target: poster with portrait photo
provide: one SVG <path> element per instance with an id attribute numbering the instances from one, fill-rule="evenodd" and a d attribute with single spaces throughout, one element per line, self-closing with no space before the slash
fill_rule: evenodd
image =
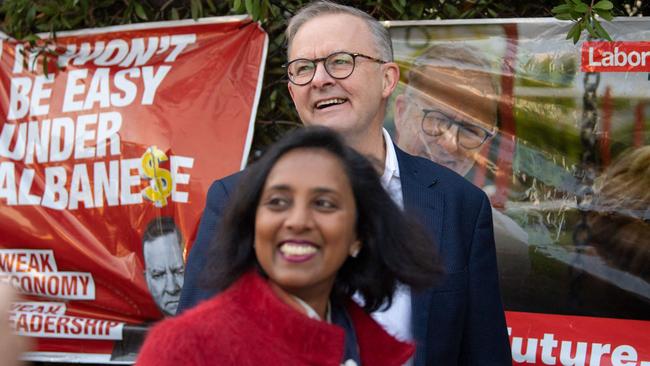
<path id="1" fill-rule="evenodd" d="M 184 261 L 196 235 L 208 188 L 213 181 L 244 168 L 252 141 L 254 121 L 261 88 L 268 38 L 258 24 L 243 16 L 138 24 L 58 33 L 53 43 L 37 43 L 51 51 L 46 63 L 37 49 L 0 34 L 0 219 L 0 279 L 13 285 L 25 298 L 12 306 L 10 320 L 17 333 L 34 339 L 34 350 L 24 356 L 29 361 L 104 363 L 132 363 L 148 326 L 175 312 L 183 281 Z"/>
<path id="2" fill-rule="evenodd" d="M 571 359 L 580 364 L 612 365 L 627 360 L 650 363 L 650 195 L 650 80 L 650 52 L 645 66 L 641 56 L 650 49 L 650 23 L 644 19 L 620 18 L 604 25 L 618 43 L 589 43 L 583 38 L 575 45 L 565 37 L 572 24 L 552 19 L 390 22 L 389 27 L 402 78 L 391 102 L 385 124 L 399 147 L 409 153 L 432 160 L 467 178 L 486 192 L 491 200 L 500 284 L 507 315 L 515 364 L 560 365 Z"/>

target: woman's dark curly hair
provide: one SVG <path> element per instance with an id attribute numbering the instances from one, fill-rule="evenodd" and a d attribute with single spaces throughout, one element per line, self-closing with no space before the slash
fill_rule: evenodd
<path id="1" fill-rule="evenodd" d="M 366 158 L 345 144 L 338 134 L 324 127 L 306 127 L 294 131 L 271 147 L 260 160 L 251 165 L 245 172 L 226 212 L 217 235 L 213 240 L 212 249 L 207 260 L 207 270 L 204 277 L 205 283 L 220 290 L 226 289 L 243 274 L 253 268 L 263 272 L 257 261 L 254 249 L 255 217 L 261 194 L 270 171 L 283 155 L 297 149 L 322 150 L 332 154 L 341 162 L 351 186 L 357 209 L 356 233 L 363 246 L 356 258 L 349 257 L 338 271 L 331 297 L 332 301 L 341 301 L 357 292 L 363 297 L 365 311 L 374 311 L 385 305 L 389 306 L 398 282 L 408 285 L 417 290 L 433 285 L 441 272 L 433 244 L 423 229 L 413 221 L 406 218 L 381 185 L 376 169 Z"/>

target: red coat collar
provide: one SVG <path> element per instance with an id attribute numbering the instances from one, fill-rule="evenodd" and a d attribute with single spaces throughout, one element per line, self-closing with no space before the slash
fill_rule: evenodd
<path id="1" fill-rule="evenodd" d="M 243 276 L 224 293 L 220 297 L 248 314 L 248 318 L 259 331 L 282 339 L 289 350 L 295 350 L 305 357 L 307 364 L 322 364 L 323 360 L 332 359 L 340 362 L 343 356 L 344 342 L 344 332 L 341 327 L 312 319 L 290 307 L 279 299 L 268 285 L 265 279 L 253 270 Z M 355 329 L 359 345 L 361 360 L 363 365 L 403 365 L 413 353 L 414 349 L 412 345 L 398 341 L 389 335 L 368 315 L 355 303 L 350 300 L 346 306 Z"/>

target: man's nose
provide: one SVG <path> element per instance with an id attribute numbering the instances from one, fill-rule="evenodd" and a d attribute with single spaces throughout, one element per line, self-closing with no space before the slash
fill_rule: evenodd
<path id="1" fill-rule="evenodd" d="M 314 76 L 311 82 L 312 87 L 317 88 L 321 88 L 333 84 L 335 81 L 335 79 L 331 77 L 325 68 L 324 60 L 323 62 L 318 62 L 315 67 Z"/>
<path id="2" fill-rule="evenodd" d="M 182 286 L 181 285 L 174 274 L 172 273 L 167 273 L 165 276 L 165 292 L 169 293 L 170 294 L 176 294 L 180 291 Z"/>
<path id="3" fill-rule="evenodd" d="M 458 126 L 453 125 L 448 129 L 441 135 L 439 137 L 437 143 L 442 147 L 449 153 L 456 153 L 459 149 L 458 134 L 459 136 Z"/>

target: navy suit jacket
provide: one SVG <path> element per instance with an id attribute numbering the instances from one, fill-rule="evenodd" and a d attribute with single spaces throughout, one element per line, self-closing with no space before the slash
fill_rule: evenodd
<path id="1" fill-rule="evenodd" d="M 405 211 L 425 226 L 433 237 L 444 265 L 445 275 L 438 285 L 427 291 L 412 294 L 412 329 L 416 345 L 415 366 L 477 365 L 512 365 L 511 355 L 499 287 L 490 203 L 482 191 L 452 171 L 428 160 L 406 154 L 396 147 Z M 201 289 L 199 277 L 206 260 L 208 250 L 231 195 L 242 173 L 237 173 L 213 183 L 209 190 L 205 209 L 201 220 L 197 237 L 188 259 L 178 313 L 214 295 L 214 291 Z"/>

